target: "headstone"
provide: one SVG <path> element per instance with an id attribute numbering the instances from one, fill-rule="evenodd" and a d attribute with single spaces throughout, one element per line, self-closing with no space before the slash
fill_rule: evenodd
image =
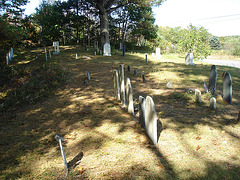
<path id="1" fill-rule="evenodd" d="M 216 65 L 212 65 L 210 72 L 209 81 L 208 91 L 212 93 L 212 95 L 214 95 L 216 90 L 217 78 L 217 67 Z"/>
<path id="2" fill-rule="evenodd" d="M 119 102 L 121 100 L 120 95 L 119 80 L 118 76 L 118 72 L 115 68 L 113 74 L 114 83 L 115 97 Z"/>
<path id="3" fill-rule="evenodd" d="M 88 71 L 86 71 L 87 80 L 90 80 L 91 79 L 90 75 Z"/>
<path id="4" fill-rule="evenodd" d="M 51 53 L 49 49 L 49 56 L 51 59 Z"/>
<path id="5" fill-rule="evenodd" d="M 194 65 L 193 60 L 193 53 L 187 53 L 186 57 L 185 58 L 185 64 L 190 65 Z"/>
<path id="6" fill-rule="evenodd" d="M 124 67 L 125 66 L 121 65 L 119 67 L 119 78 L 120 92 L 121 102 L 124 107 L 126 103 L 125 98 L 125 91 L 124 76 Z"/>
<path id="7" fill-rule="evenodd" d="M 148 57 L 147 52 L 145 55 L 146 59 L 146 63 L 148 63 Z"/>
<path id="8" fill-rule="evenodd" d="M 197 89 L 195 89 L 196 103 L 201 103 L 201 91 Z"/>
<path id="9" fill-rule="evenodd" d="M 139 122 L 142 128 L 145 128 L 145 101 L 146 101 L 144 97 L 140 96 L 139 97 Z"/>
<path id="10" fill-rule="evenodd" d="M 155 57 L 155 53 L 152 53 L 152 57 Z"/>
<path id="11" fill-rule="evenodd" d="M 78 59 L 78 54 L 76 52 L 76 59 Z"/>
<path id="12" fill-rule="evenodd" d="M 9 62 L 9 54 L 7 52 L 6 57 L 6 63 L 8 66 Z"/>
<path id="13" fill-rule="evenodd" d="M 231 104 L 232 102 L 232 81 L 231 76 L 229 72 L 226 72 L 223 79 L 223 100 Z"/>
<path id="14" fill-rule="evenodd" d="M 134 69 L 134 76 L 137 76 L 137 69 Z"/>
<path id="15" fill-rule="evenodd" d="M 111 47 L 109 43 L 105 43 L 104 45 L 103 52 L 104 52 L 103 56 L 111 56 Z"/>
<path id="16" fill-rule="evenodd" d="M 121 42 L 120 43 L 119 49 L 122 50 L 123 48 L 123 46 Z"/>
<path id="17" fill-rule="evenodd" d="M 210 100 L 210 108 L 212 109 L 216 109 L 216 98 L 214 97 L 213 96 Z"/>
<path id="18" fill-rule="evenodd" d="M 130 72 L 130 68 L 129 64 L 127 68 L 128 72 Z"/>
<path id="19" fill-rule="evenodd" d="M 56 55 L 60 53 L 59 46 L 59 41 L 55 41 L 53 42 L 54 50 L 53 54 Z"/>
<path id="20" fill-rule="evenodd" d="M 145 110 L 145 123 L 146 131 L 151 140 L 152 140 L 153 144 L 157 144 L 158 140 L 157 120 L 157 114 L 155 110 L 155 106 L 153 101 L 151 97 L 149 96 L 146 97 Z"/>
<path id="21" fill-rule="evenodd" d="M 170 81 L 165 85 L 169 88 L 173 88 L 171 81 Z"/>
<path id="22" fill-rule="evenodd" d="M 144 84 L 146 81 L 145 74 L 143 73 L 142 72 L 142 77 Z"/>
<path id="23" fill-rule="evenodd" d="M 126 98 L 128 110 L 128 113 L 132 114 L 133 116 L 134 114 L 134 108 L 133 99 L 132 90 L 131 83 L 129 78 L 127 78 L 126 81 Z"/>
<path id="24" fill-rule="evenodd" d="M 94 53 L 95 57 L 97 53 L 96 54 L 96 50 Z"/>
<path id="25" fill-rule="evenodd" d="M 161 57 L 160 48 L 156 48 L 156 56 L 159 60 Z"/>
<path id="26" fill-rule="evenodd" d="M 47 62 L 47 51 L 45 47 L 45 56 Z"/>
<path id="27" fill-rule="evenodd" d="M 13 48 L 11 48 L 10 51 L 10 60 L 14 59 L 13 58 Z"/>

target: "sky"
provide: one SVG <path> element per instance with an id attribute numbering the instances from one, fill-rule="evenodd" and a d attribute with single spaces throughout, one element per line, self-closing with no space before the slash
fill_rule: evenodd
<path id="1" fill-rule="evenodd" d="M 216 36 L 221 36 L 240 35 L 240 0 L 166 0 L 162 5 L 157 8 L 153 9 L 155 16 L 156 21 L 154 22 L 159 26 L 164 26 L 175 27 L 180 26 L 186 28 L 191 23 L 195 26 L 202 26 L 208 30 L 212 34 Z M 25 14 L 29 15 L 35 12 L 35 8 L 38 7 L 40 0 L 30 0 L 26 7 Z"/>

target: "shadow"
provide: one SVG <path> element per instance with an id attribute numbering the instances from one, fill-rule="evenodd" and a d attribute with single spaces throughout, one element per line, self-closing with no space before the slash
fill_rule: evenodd
<path id="1" fill-rule="evenodd" d="M 68 169 L 70 172 L 70 170 L 75 168 L 76 166 L 80 164 L 81 160 L 83 157 L 83 152 L 81 152 L 75 156 L 72 160 L 67 163 L 68 165 Z"/>

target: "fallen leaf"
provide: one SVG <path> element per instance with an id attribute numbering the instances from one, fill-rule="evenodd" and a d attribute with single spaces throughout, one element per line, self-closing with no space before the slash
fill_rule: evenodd
<path id="1" fill-rule="evenodd" d="M 199 144 L 196 149 L 198 151 L 200 148 Z"/>
<path id="2" fill-rule="evenodd" d="M 165 168 L 163 166 L 159 164 L 158 166 L 162 168 L 163 169 Z"/>
<path id="3" fill-rule="evenodd" d="M 78 167 L 77 169 L 79 173 L 79 174 L 83 174 L 84 170 L 82 167 Z"/>
<path id="4" fill-rule="evenodd" d="M 197 140 L 201 140 L 201 137 L 197 136 L 196 139 Z"/>

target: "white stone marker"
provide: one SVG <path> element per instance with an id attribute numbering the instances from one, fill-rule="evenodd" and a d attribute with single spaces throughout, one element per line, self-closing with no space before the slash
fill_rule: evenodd
<path id="1" fill-rule="evenodd" d="M 90 75 L 88 71 L 86 71 L 87 80 L 90 80 L 91 79 Z"/>
<path id="2" fill-rule="evenodd" d="M 213 96 L 210 100 L 210 108 L 212 109 L 216 109 L 216 98 L 214 97 Z"/>
<path id="3" fill-rule="evenodd" d="M 161 58 L 160 49 L 161 48 L 156 48 L 156 55 L 157 59 L 160 59 Z"/>
<path id="4" fill-rule="evenodd" d="M 105 43 L 103 49 L 103 56 L 111 56 L 111 47 L 109 43 Z"/>
<path id="5" fill-rule="evenodd" d="M 134 107 L 133 100 L 132 89 L 131 85 L 130 78 L 127 78 L 126 81 L 126 97 L 127 101 L 128 113 L 131 113 L 129 114 L 134 115 Z"/>
<path id="6" fill-rule="evenodd" d="M 115 97 L 119 102 L 121 100 L 120 95 L 119 83 L 118 72 L 115 68 L 113 74 L 114 87 L 115 93 Z"/>
<path id="7" fill-rule="evenodd" d="M 54 50 L 53 54 L 56 55 L 60 53 L 59 46 L 59 41 L 55 41 L 53 42 Z"/>
<path id="8" fill-rule="evenodd" d="M 197 89 L 195 89 L 196 103 L 201 103 L 201 91 Z"/>
<path id="9" fill-rule="evenodd" d="M 185 64 L 190 65 L 195 65 L 193 62 L 193 53 L 187 53 L 185 57 Z"/>
<path id="10" fill-rule="evenodd" d="M 6 57 L 6 63 L 8 66 L 9 62 L 9 54 L 7 52 Z"/>
<path id="11" fill-rule="evenodd" d="M 153 101 L 151 97 L 149 96 L 146 97 L 145 112 L 145 125 L 147 133 L 151 140 L 152 140 L 153 144 L 157 144 L 157 114 L 155 110 L 155 106 Z"/>
<path id="12" fill-rule="evenodd" d="M 76 52 L 76 59 L 78 59 L 78 54 Z"/>

